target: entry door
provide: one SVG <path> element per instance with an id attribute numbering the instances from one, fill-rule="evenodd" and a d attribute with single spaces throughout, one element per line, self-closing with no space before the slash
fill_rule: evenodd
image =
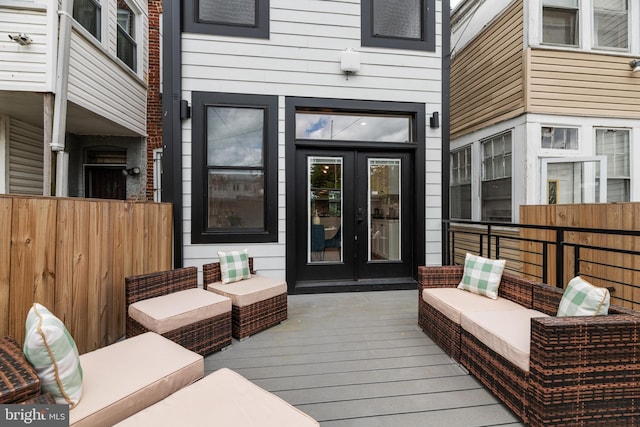
<path id="1" fill-rule="evenodd" d="M 296 221 L 296 256 L 298 281 L 324 281 L 348 283 L 352 281 L 411 277 L 413 221 L 411 158 L 411 153 L 304 150 L 298 150 Z"/>

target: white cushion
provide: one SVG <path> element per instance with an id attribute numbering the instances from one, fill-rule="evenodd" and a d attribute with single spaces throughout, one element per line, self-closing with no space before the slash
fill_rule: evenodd
<path id="1" fill-rule="evenodd" d="M 45 307 L 35 302 L 27 314 L 26 325 L 26 332 L 23 350 L 27 359 L 35 369 L 40 379 L 43 392 L 50 392 L 57 404 L 68 404 L 71 409 L 80 401 L 83 391 L 82 385 L 83 373 L 76 344 L 63 323 Z"/>
<path id="2" fill-rule="evenodd" d="M 498 298 L 498 290 L 506 262 L 505 260 L 495 260 L 482 257 L 467 253 L 465 259 L 463 274 L 461 281 L 457 287 L 493 299 Z"/>
<path id="3" fill-rule="evenodd" d="M 461 315 L 461 327 L 470 333 L 486 346 L 502 356 L 525 372 L 529 372 L 531 330 L 530 325 L 532 317 L 549 317 L 541 312 L 529 309 L 519 310 L 484 312 L 466 312 Z"/>
<path id="4" fill-rule="evenodd" d="M 607 288 L 597 287 L 578 276 L 569 282 L 564 292 L 560 302 L 557 314 L 558 317 L 571 316 L 584 316 L 607 315 L 610 304 L 610 294 Z"/>
<path id="5" fill-rule="evenodd" d="M 219 427 L 257 426 L 264 427 L 296 427 L 319 426 L 319 423 L 312 418 L 275 395 L 259 387 L 235 372 L 224 368 L 208 375 L 203 379 L 183 389 L 116 425 L 120 427 L 133 426 L 173 427 L 178 426 L 200 426 L 209 425 Z"/>
<path id="6" fill-rule="evenodd" d="M 460 324 L 461 314 L 465 312 L 478 311 L 497 311 L 520 310 L 525 310 L 525 308 L 514 302 L 505 298 L 490 299 L 483 296 L 455 288 L 428 288 L 423 290 L 423 299 L 441 313 L 447 317 L 456 324 Z"/>
<path id="7" fill-rule="evenodd" d="M 84 392 L 82 400 L 70 413 L 70 425 L 76 427 L 93 427 L 110 426 L 143 409 L 201 378 L 204 373 L 204 360 L 202 356 L 183 347 L 153 332 L 148 332 L 81 355 L 81 362 L 84 368 Z"/>
<path id="8" fill-rule="evenodd" d="M 224 284 L 221 282 L 215 282 L 208 285 L 208 290 L 230 298 L 234 306 L 243 307 L 268 299 L 287 292 L 287 287 L 286 282 L 258 275 L 253 275 L 252 278 L 229 284 Z"/>
<path id="9" fill-rule="evenodd" d="M 128 311 L 129 315 L 135 320 L 151 331 L 162 334 L 196 322 L 214 317 L 231 311 L 231 302 L 228 298 L 208 292 L 199 288 L 193 288 L 161 296 L 138 301 L 130 305 Z"/>

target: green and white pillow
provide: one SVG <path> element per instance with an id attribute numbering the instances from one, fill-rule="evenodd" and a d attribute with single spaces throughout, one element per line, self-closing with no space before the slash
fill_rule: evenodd
<path id="1" fill-rule="evenodd" d="M 465 260 L 463 277 L 457 288 L 465 290 L 494 299 L 498 298 L 498 290 L 506 261 L 504 260 L 493 260 L 467 253 Z"/>
<path id="2" fill-rule="evenodd" d="M 578 276 L 569 282 L 564 292 L 560 302 L 557 315 L 558 317 L 571 316 L 587 316 L 604 315 L 608 314 L 610 303 L 610 294 L 607 288 L 597 287 Z"/>
<path id="3" fill-rule="evenodd" d="M 75 342 L 62 322 L 41 304 L 35 303 L 27 314 L 25 339 L 23 350 L 27 359 L 35 369 L 41 381 L 41 388 L 43 393 L 50 392 L 58 404 L 69 404 L 71 409 L 75 407 L 81 398 L 83 373 L 80 363 L 79 354 Z"/>
<path id="4" fill-rule="evenodd" d="M 229 251 L 225 252 L 219 251 L 218 255 L 220 263 L 222 283 L 230 283 L 250 278 L 251 276 L 248 260 L 248 250 L 246 249 L 236 251 Z"/>

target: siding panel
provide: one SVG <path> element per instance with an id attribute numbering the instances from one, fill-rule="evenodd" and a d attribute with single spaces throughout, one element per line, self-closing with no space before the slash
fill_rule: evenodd
<path id="1" fill-rule="evenodd" d="M 527 111 L 534 113 L 546 113 L 579 116 L 612 117 L 640 119 L 640 104 L 636 101 L 640 95 L 640 76 L 632 72 L 628 64 L 630 57 L 607 54 L 550 50 L 535 48 L 530 51 L 530 78 Z"/>
<path id="2" fill-rule="evenodd" d="M 523 11 L 523 1 L 516 1 L 478 36 L 458 55 L 452 60 L 451 83 L 451 138 L 453 139 L 482 127 L 516 116 L 524 110 Z"/>
<path id="3" fill-rule="evenodd" d="M 19 194 L 42 195 L 43 185 L 43 178 L 42 174 L 43 166 L 43 145 L 44 137 L 42 129 L 19 121 L 14 119 L 10 119 L 9 132 L 9 153 L 8 170 L 9 174 L 8 189 L 8 194 Z"/>

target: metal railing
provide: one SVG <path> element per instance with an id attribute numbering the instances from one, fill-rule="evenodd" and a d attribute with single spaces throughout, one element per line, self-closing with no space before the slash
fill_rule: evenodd
<path id="1" fill-rule="evenodd" d="M 514 273 L 562 288 L 573 277 L 579 275 L 594 284 L 608 288 L 615 303 L 640 310 L 640 244 L 640 230 L 605 229 L 549 226 L 492 222 L 481 222 L 458 220 L 447 220 L 442 222 L 447 238 L 444 261 L 450 265 L 464 263 L 464 256 L 468 252 L 490 258 L 498 258 L 507 260 L 507 269 Z"/>

